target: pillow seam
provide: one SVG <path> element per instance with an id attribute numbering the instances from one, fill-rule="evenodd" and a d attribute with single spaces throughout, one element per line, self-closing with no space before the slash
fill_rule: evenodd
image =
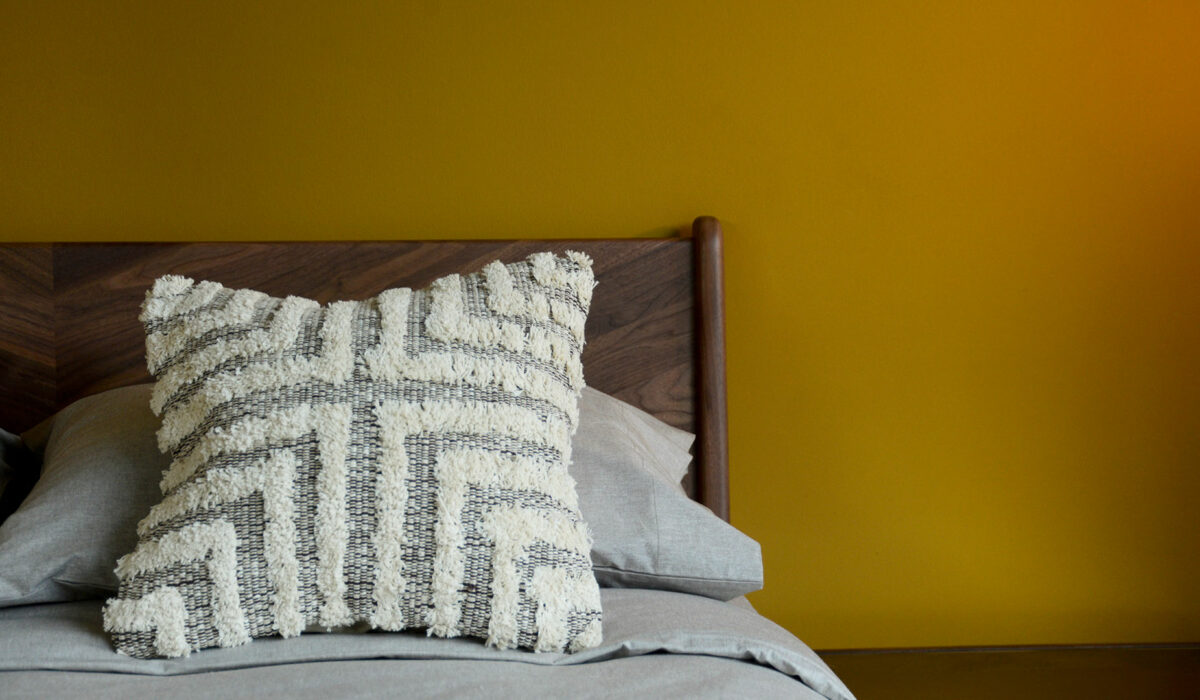
<path id="1" fill-rule="evenodd" d="M 641 571 L 604 566 L 593 566 L 593 571 L 600 571 L 616 573 L 632 574 L 655 579 L 673 579 L 695 581 L 706 581 L 717 582 L 762 584 L 759 579 L 746 579 L 703 577 L 684 575 L 679 575 L 652 573 Z"/>

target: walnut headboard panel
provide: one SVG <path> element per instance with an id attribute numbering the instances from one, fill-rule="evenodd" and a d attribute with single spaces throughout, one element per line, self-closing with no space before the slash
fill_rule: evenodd
<path id="1" fill-rule="evenodd" d="M 115 387 L 150 381 L 144 362 L 144 336 L 137 317 L 144 294 L 156 277 L 169 273 L 217 281 L 229 287 L 251 287 L 275 296 L 298 295 L 322 301 L 368 298 L 392 286 L 422 287 L 443 274 L 476 270 L 494 259 L 511 263 L 539 250 L 580 250 L 592 256 L 598 282 L 589 316 L 583 361 L 588 384 L 646 410 L 668 423 L 696 433 L 695 461 L 687 485 L 691 494 L 727 520 L 728 498 L 720 225 L 714 218 L 700 217 L 692 225 L 692 236 L 664 239 L 395 242 L 0 244 L 0 427 L 19 433 L 80 397 Z"/>

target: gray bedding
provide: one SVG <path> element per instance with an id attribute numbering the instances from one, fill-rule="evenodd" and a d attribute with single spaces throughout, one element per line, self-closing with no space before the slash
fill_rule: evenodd
<path id="1" fill-rule="evenodd" d="M 102 629 L 99 600 L 0 609 L 0 695 L 7 697 L 89 698 L 102 697 L 350 697 L 517 697 L 780 697 L 845 699 L 854 697 L 827 667 L 801 640 L 744 606 L 679 593 L 634 589 L 604 589 L 604 638 L 600 647 L 569 655 L 488 649 L 476 640 L 427 638 L 421 633 L 350 633 L 306 634 L 294 639 L 263 639 L 239 648 L 206 650 L 182 659 L 138 660 L 116 654 Z"/>

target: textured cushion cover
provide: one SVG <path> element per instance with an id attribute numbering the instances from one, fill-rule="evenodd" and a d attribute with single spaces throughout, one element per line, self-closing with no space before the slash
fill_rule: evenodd
<path id="1" fill-rule="evenodd" d="M 568 652 L 600 643 L 599 592 L 589 564 L 590 539 L 567 468 L 583 380 L 580 355 L 593 282 L 589 258 L 573 252 L 562 258 L 544 252 L 512 265 L 490 264 L 479 274 L 443 277 L 425 290 L 392 289 L 366 302 L 338 302 L 325 307 L 305 298 L 280 299 L 169 275 L 157 281 L 143 306 L 148 367 L 157 379 L 150 406 L 164 418 L 157 440 L 174 458 L 161 483 L 165 498 L 138 524 L 139 545 L 118 562 L 119 594 L 105 608 L 105 623 L 121 652 L 140 657 L 181 655 L 198 648 L 239 645 L 255 637 L 299 634 L 309 625 L 337 628 L 361 621 L 386 630 L 420 628 L 435 636 L 478 636 L 494 646 Z"/>

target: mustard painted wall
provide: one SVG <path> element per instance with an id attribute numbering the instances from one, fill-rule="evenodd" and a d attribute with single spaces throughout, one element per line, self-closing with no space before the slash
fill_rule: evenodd
<path id="1" fill-rule="evenodd" d="M 707 212 L 726 220 L 734 523 L 764 543 L 768 585 L 752 602 L 816 647 L 1200 640 L 1200 134 L 1200 5 L 1192 2 L 1022 2 L 299 3 L 4 3 L 0 40 L 0 239 L 12 241 L 651 235 Z"/>

